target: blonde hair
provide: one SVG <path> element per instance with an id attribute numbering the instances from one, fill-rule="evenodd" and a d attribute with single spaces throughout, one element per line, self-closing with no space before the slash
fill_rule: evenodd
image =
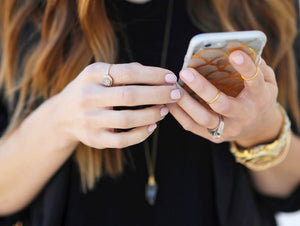
<path id="1" fill-rule="evenodd" d="M 14 0 L 3 0 L 0 18 L 1 45 L 2 49 L 0 79 L 0 84 L 4 89 L 12 113 L 12 117 L 6 135 L 19 125 L 24 118 L 38 106 L 38 104 L 61 91 L 68 83 L 76 77 L 85 66 L 95 61 L 100 61 L 112 63 L 116 61 L 117 49 L 117 42 L 112 24 L 107 15 L 105 4 L 105 0 L 50 0 L 44 1 L 26 0 L 22 1 Z M 296 19 L 293 1 L 289 0 L 243 0 L 239 1 L 223 0 L 200 1 L 194 0 L 188 0 L 188 12 L 193 22 L 203 31 L 226 31 L 256 29 L 265 31 L 270 40 L 264 51 L 264 58 L 276 71 L 279 87 L 279 100 L 286 108 L 290 109 L 298 126 L 300 122 L 295 67 L 295 60 L 292 47 L 296 32 Z M 115 175 L 121 173 L 123 169 L 122 150 L 99 150 L 80 144 L 76 149 L 75 156 L 79 166 L 83 190 L 92 189 L 104 170 L 111 175 Z M 21 59 L 14 57 L 20 55 L 20 34 L 29 20 L 33 22 L 36 32 L 40 36 L 38 41 L 27 51 L 27 55 Z"/>

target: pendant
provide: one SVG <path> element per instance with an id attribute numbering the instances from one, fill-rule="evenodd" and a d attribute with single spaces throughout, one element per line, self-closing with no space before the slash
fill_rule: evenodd
<path id="1" fill-rule="evenodd" d="M 155 179 L 153 175 L 150 175 L 148 179 L 148 183 L 146 184 L 145 191 L 145 195 L 146 201 L 147 201 L 149 205 L 153 206 L 155 203 L 158 190 L 158 185 L 156 183 Z"/>

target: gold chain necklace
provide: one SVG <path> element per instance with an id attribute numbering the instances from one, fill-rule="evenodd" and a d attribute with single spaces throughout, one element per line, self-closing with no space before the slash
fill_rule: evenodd
<path id="1" fill-rule="evenodd" d="M 159 126 L 157 126 L 157 128 L 153 134 L 152 146 L 151 155 L 150 154 L 149 142 L 146 139 L 144 142 L 145 156 L 148 174 L 148 181 L 145 188 L 145 196 L 146 200 L 150 205 L 154 205 L 155 203 L 158 190 L 158 186 L 156 182 L 155 175 L 156 155 L 157 157 Z M 173 4 L 173 0 L 169 0 L 168 3 L 167 11 L 166 22 L 164 33 L 163 47 L 162 52 L 161 58 L 160 67 L 164 68 L 166 65 L 169 43 L 171 27 L 172 23 Z"/>

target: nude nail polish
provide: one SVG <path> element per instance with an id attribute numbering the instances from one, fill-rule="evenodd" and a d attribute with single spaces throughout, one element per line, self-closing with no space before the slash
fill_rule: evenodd
<path id="1" fill-rule="evenodd" d="M 172 84 L 177 82 L 177 77 L 173 74 L 168 74 L 166 75 L 165 76 L 165 80 L 167 83 L 171 83 Z"/>
<path id="2" fill-rule="evenodd" d="M 151 134 L 157 127 L 157 125 L 155 124 L 150 125 L 148 126 L 148 130 Z"/>
<path id="3" fill-rule="evenodd" d="M 180 90 L 178 89 L 174 89 L 176 90 L 172 90 L 171 93 L 171 99 L 175 100 L 180 99 L 181 95 Z"/>

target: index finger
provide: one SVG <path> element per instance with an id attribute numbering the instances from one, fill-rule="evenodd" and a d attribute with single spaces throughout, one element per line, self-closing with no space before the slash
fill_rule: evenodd
<path id="1" fill-rule="evenodd" d="M 130 84 L 138 84 L 155 85 L 172 84 L 176 83 L 177 79 L 175 74 L 169 70 L 162 68 L 150 66 L 145 66 L 138 63 L 130 63 L 126 64 L 115 64 L 109 69 L 109 74 L 112 78 L 113 82 L 112 86 L 118 86 Z M 107 69 L 110 65 L 105 63 L 99 62 L 87 66 L 84 70 L 83 73 L 97 83 L 102 85 L 102 81 L 103 77 L 107 74 Z"/>

